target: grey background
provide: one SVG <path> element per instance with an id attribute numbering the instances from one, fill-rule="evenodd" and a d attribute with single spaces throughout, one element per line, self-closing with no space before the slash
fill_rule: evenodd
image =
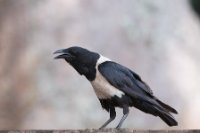
<path id="1" fill-rule="evenodd" d="M 119 63 L 123 64 L 138 73 L 151 87 L 155 95 L 165 102 L 177 109 L 179 114 L 175 116 L 179 123 L 178 127 L 170 128 L 158 118 L 143 113 L 132 107 L 130 114 L 123 127 L 138 129 L 169 129 L 200 128 L 200 73 L 199 69 L 200 65 L 200 49 L 199 45 L 200 39 L 200 21 L 192 11 L 190 6 L 186 0 L 176 0 L 172 1 L 160 0 L 125 0 L 121 1 L 111 0 L 106 1 L 100 0 L 17 0 L 0 0 L 0 108 L 0 129 L 66 129 L 99 128 L 109 117 L 108 113 L 104 110 L 102 110 L 99 102 L 95 95 L 91 85 L 84 77 L 80 76 L 73 68 L 63 61 L 53 60 L 54 55 L 52 54 L 55 50 L 72 46 L 81 46 L 100 53 Z M 118 114 L 116 120 L 108 127 L 114 127 L 118 122 L 122 115 L 122 109 L 117 109 Z"/>

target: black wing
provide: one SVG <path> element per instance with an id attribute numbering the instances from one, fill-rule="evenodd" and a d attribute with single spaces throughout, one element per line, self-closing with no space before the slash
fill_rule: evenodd
<path id="1" fill-rule="evenodd" d="M 152 104 L 155 105 L 161 109 L 164 109 L 169 111 L 173 113 L 177 113 L 177 111 L 168 105 L 162 102 L 154 96 L 153 97 L 153 93 L 149 86 L 144 82 L 141 80 L 140 76 L 135 73 L 129 69 L 121 65 L 114 62 L 108 61 L 99 65 L 98 68 L 99 71 L 105 78 L 110 84 L 124 92 L 125 94 L 130 96 L 133 98 L 147 102 Z"/>
<path id="2" fill-rule="evenodd" d="M 140 76 L 134 72 L 130 70 L 129 70 L 135 78 L 136 80 L 135 81 L 138 87 L 139 87 L 145 91 L 147 93 L 152 96 L 153 94 L 153 92 L 150 88 L 145 82 L 141 80 Z M 127 67 L 127 69 L 128 69 L 128 68 Z"/>
<path id="3" fill-rule="evenodd" d="M 108 61 L 101 64 L 100 64 L 98 68 L 100 73 L 104 76 L 107 81 L 115 87 L 119 89 L 125 93 L 125 94 L 137 99 L 143 100 L 157 105 L 157 103 L 154 98 L 152 91 L 146 83 L 144 83 L 138 75 L 129 69 L 121 65 L 114 62 Z"/>
<path id="4" fill-rule="evenodd" d="M 121 65 L 114 62 L 108 61 L 101 64 L 100 64 L 98 68 L 100 72 L 108 81 L 111 84 L 117 88 L 125 91 L 124 89 L 130 89 L 126 91 L 129 91 L 141 94 L 147 94 L 151 97 L 153 97 L 153 93 L 149 86 L 144 82 L 141 80 L 140 76 L 136 74 L 136 73 L 125 67 Z"/>

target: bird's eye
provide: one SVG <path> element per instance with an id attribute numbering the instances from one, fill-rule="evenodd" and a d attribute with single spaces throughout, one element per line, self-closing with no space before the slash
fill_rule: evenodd
<path id="1" fill-rule="evenodd" d="M 68 52 L 72 55 L 76 55 L 77 54 L 73 51 L 71 50 Z"/>
<path id="2" fill-rule="evenodd" d="M 77 53 L 76 52 L 72 52 L 70 53 L 74 56 L 77 56 Z"/>
<path id="3" fill-rule="evenodd" d="M 74 50 L 69 52 L 71 53 L 71 54 L 75 56 L 76 56 L 80 55 L 77 53 L 79 52 Z"/>

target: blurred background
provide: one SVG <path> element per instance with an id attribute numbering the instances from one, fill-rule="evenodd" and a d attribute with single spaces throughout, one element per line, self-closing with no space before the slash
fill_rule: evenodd
<path id="1" fill-rule="evenodd" d="M 58 49 L 73 46 L 81 46 L 100 53 L 119 63 L 123 64 L 139 74 L 151 87 L 157 97 L 177 109 L 179 114 L 174 117 L 179 121 L 179 126 L 170 128 L 157 117 L 145 114 L 132 107 L 131 112 L 124 124 L 124 128 L 145 129 L 183 129 L 200 128 L 200 49 L 199 45 L 200 39 L 200 21 L 199 16 L 200 8 L 200 4 L 199 0 L 177 0 L 173 1 L 161 0 L 126 0 L 120 1 L 110 0 L 106 1 L 98 0 L 12 0 L 0 0 L 0 129 L 73 129 L 98 128 L 109 118 L 109 114 L 102 109 L 90 83 L 63 60 L 54 60 L 53 52 Z M 115 127 L 122 115 L 122 110 L 117 108 L 117 119 L 107 127 Z"/>

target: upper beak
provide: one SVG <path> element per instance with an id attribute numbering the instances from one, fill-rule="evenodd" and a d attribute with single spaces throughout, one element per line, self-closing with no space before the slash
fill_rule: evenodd
<path id="1" fill-rule="evenodd" d="M 70 58 L 73 56 L 66 50 L 68 49 L 61 49 L 56 51 L 52 54 L 60 54 L 57 56 L 53 58 L 55 59 L 59 59 L 64 58 L 65 59 Z"/>

